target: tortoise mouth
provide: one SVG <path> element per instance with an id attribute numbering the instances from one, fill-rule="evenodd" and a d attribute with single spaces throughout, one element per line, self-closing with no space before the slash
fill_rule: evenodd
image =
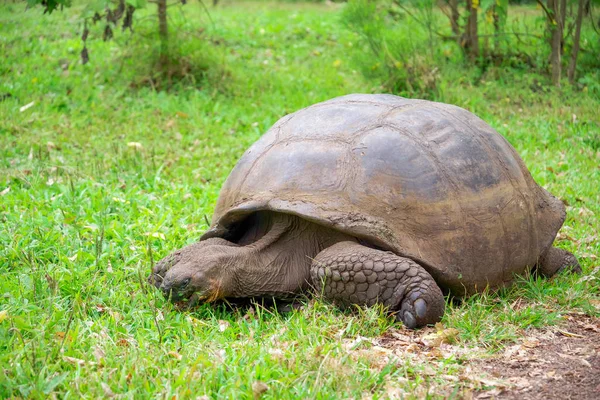
<path id="1" fill-rule="evenodd" d="M 163 291 L 164 297 L 179 307 L 189 307 L 199 305 L 208 302 L 207 300 L 211 297 L 209 294 L 199 292 L 191 291 L 182 291 L 172 290 L 170 291 Z"/>
<path id="2" fill-rule="evenodd" d="M 165 298 L 169 299 L 170 301 L 175 303 L 183 301 L 188 299 L 192 296 L 191 295 L 174 289 L 165 289 L 161 288 L 162 291 Z"/>
<path id="3" fill-rule="evenodd" d="M 182 289 L 166 288 L 161 287 L 164 297 L 168 299 L 173 303 L 177 304 L 180 306 L 189 306 L 189 307 L 213 302 L 220 299 L 224 298 L 220 290 L 219 286 L 212 285 L 207 289 L 202 290 L 188 287 Z"/>
<path id="4" fill-rule="evenodd" d="M 159 287 L 164 297 L 168 299 L 174 303 L 179 302 L 186 301 L 196 294 L 196 291 L 191 287 L 187 285 L 183 287 L 173 287 L 169 284 L 165 285 L 163 278 L 163 282 Z"/>

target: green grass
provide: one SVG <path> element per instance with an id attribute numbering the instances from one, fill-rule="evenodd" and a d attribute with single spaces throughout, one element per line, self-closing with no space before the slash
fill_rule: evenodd
<path id="1" fill-rule="evenodd" d="M 358 36 L 342 28 L 339 6 L 259 3 L 229 4 L 211 11 L 213 25 L 197 3 L 190 3 L 182 12 L 172 10 L 178 50 L 195 69 L 168 91 L 152 90 L 152 24 L 139 23 L 137 36 L 119 35 L 114 42 L 89 41 L 91 64 L 79 64 L 78 7 L 43 17 L 39 9 L 25 12 L 23 3 L 0 4 L 0 94 L 9 93 L 0 106 L 0 397 L 45 398 L 94 398 L 112 394 L 129 398 L 193 398 L 204 395 L 214 398 L 253 398 L 252 384 L 260 380 L 269 386 L 262 398 L 355 398 L 367 395 L 382 397 L 398 387 L 410 397 L 442 396 L 445 375 L 457 374 L 467 361 L 461 356 L 427 360 L 406 357 L 378 359 L 376 349 L 367 339 L 351 352 L 346 345 L 359 337 L 375 338 L 400 326 L 378 309 L 344 312 L 315 300 L 286 316 L 258 306 L 250 313 L 205 305 L 194 311 L 179 312 L 144 282 L 152 261 L 198 239 L 206 227 L 221 185 L 241 153 L 280 117 L 299 108 L 343 94 L 380 91 L 380 82 L 365 79 L 350 55 L 362 51 Z M 570 205 L 558 245 L 577 253 L 585 271 L 583 276 L 563 276 L 549 281 L 528 277 L 498 294 L 481 295 L 450 305 L 442 325 L 458 330 L 460 347 L 479 347 L 492 354 L 530 329 L 559 323 L 566 313 L 576 311 L 598 316 L 599 284 L 598 259 L 600 148 L 599 98 L 592 89 L 548 89 L 546 77 L 525 71 L 514 73 L 492 69 L 481 80 L 477 73 L 457 65 L 443 79 L 436 99 L 466 107 L 484 118 L 516 147 L 537 181 Z M 32 101 L 34 105 L 21 113 L 18 109 Z"/>

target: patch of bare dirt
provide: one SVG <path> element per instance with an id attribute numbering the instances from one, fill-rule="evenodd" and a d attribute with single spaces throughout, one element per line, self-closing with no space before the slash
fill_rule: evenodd
<path id="1" fill-rule="evenodd" d="M 574 314 L 567 317 L 566 324 L 533 333 L 518 344 L 508 347 L 503 354 L 493 358 L 471 362 L 471 367 L 474 373 L 483 373 L 493 378 L 487 387 L 494 386 L 489 390 L 481 390 L 473 394 L 476 399 L 600 399 L 600 319 L 593 319 L 582 315 Z"/>
<path id="2" fill-rule="evenodd" d="M 457 340 L 458 330 L 438 325 L 434 328 L 427 328 L 419 330 L 391 330 L 381 337 L 375 338 L 356 337 L 342 339 L 343 348 L 353 357 L 367 358 L 376 370 L 392 363 L 403 364 L 408 360 L 417 374 L 426 379 L 426 384 L 410 388 L 409 381 L 413 379 L 409 376 L 387 381 L 385 387 L 387 399 L 402 399 L 407 397 L 424 398 L 429 396 L 444 398 L 479 399 L 600 399 L 600 320 L 581 314 L 572 313 L 561 326 L 527 331 L 519 342 L 509 346 L 501 353 L 491 357 L 485 349 L 464 346 Z M 366 399 L 371 398 L 368 393 Z"/>

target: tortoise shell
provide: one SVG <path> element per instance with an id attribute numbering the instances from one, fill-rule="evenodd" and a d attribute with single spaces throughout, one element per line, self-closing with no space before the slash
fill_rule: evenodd
<path id="1" fill-rule="evenodd" d="M 407 99 L 391 95 L 356 94 L 340 97 L 313 105 L 282 118 L 243 154 L 221 189 L 210 228 L 201 239 L 230 236 L 236 226 L 250 214 L 260 210 L 270 210 L 297 215 L 318 224 L 338 229 L 374 246 L 417 261 L 431 274 L 440 286 L 461 295 L 501 286 L 511 282 L 515 273 L 522 273 L 535 264 L 541 253 L 551 245 L 565 218 L 564 204 L 536 183 L 513 147 L 498 133 L 475 115 L 459 107 L 430 101 Z"/>

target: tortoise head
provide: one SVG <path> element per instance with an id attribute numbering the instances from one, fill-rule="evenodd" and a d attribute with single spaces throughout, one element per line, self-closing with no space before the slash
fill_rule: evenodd
<path id="1" fill-rule="evenodd" d="M 234 248 L 213 243 L 212 239 L 187 246 L 166 257 L 157 263 L 153 270 L 152 281 L 164 294 L 174 302 L 189 299 L 194 295 L 199 301 L 208 302 L 223 298 L 227 294 L 228 274 Z"/>

